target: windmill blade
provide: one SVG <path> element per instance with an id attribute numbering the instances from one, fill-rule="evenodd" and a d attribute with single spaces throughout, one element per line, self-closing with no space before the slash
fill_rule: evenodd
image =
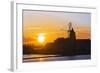
<path id="1" fill-rule="evenodd" d="M 69 32 L 72 28 L 72 23 L 70 21 L 68 25 L 69 27 Z"/>

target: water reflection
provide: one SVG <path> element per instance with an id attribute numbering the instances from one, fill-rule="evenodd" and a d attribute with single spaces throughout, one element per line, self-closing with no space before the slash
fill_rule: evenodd
<path id="1" fill-rule="evenodd" d="M 32 55 L 23 55 L 23 62 L 37 62 L 50 61 L 57 61 L 70 60 L 78 60 L 91 59 L 91 55 L 84 55 L 70 56 L 66 56 L 52 55 L 36 55 L 30 54 Z"/>

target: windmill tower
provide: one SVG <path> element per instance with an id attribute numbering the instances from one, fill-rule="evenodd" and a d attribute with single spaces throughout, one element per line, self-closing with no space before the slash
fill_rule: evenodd
<path id="1" fill-rule="evenodd" d="M 74 40 L 76 40 L 76 35 L 74 30 L 72 26 L 72 23 L 70 22 L 69 21 L 68 28 L 69 26 L 68 31 L 68 38 Z"/>

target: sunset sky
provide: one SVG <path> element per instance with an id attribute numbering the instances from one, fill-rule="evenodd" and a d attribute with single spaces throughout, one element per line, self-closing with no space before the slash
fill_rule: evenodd
<path id="1" fill-rule="evenodd" d="M 40 43 L 41 42 L 45 43 L 49 42 L 53 42 L 56 39 L 61 37 L 66 38 L 68 37 L 68 32 L 67 34 L 68 27 L 68 23 L 71 22 L 72 22 L 72 25 L 76 33 L 76 38 L 79 39 L 89 39 L 91 38 L 90 34 L 91 30 L 91 14 L 89 13 L 76 13 L 72 12 L 74 13 L 70 12 L 59 12 L 43 11 L 38 11 L 24 10 L 23 13 L 23 39 L 24 43 L 31 44 L 35 43 L 36 44 Z"/>

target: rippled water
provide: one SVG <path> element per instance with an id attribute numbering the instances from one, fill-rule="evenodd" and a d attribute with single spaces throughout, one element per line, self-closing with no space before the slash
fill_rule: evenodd
<path id="1" fill-rule="evenodd" d="M 67 60 L 65 61 L 70 60 L 80 60 L 91 59 L 91 56 L 89 55 L 81 55 L 71 56 L 67 56 L 53 55 L 43 55 L 35 54 L 31 54 L 29 55 L 23 55 L 23 62 L 38 62 L 51 61 L 63 61 Z"/>

